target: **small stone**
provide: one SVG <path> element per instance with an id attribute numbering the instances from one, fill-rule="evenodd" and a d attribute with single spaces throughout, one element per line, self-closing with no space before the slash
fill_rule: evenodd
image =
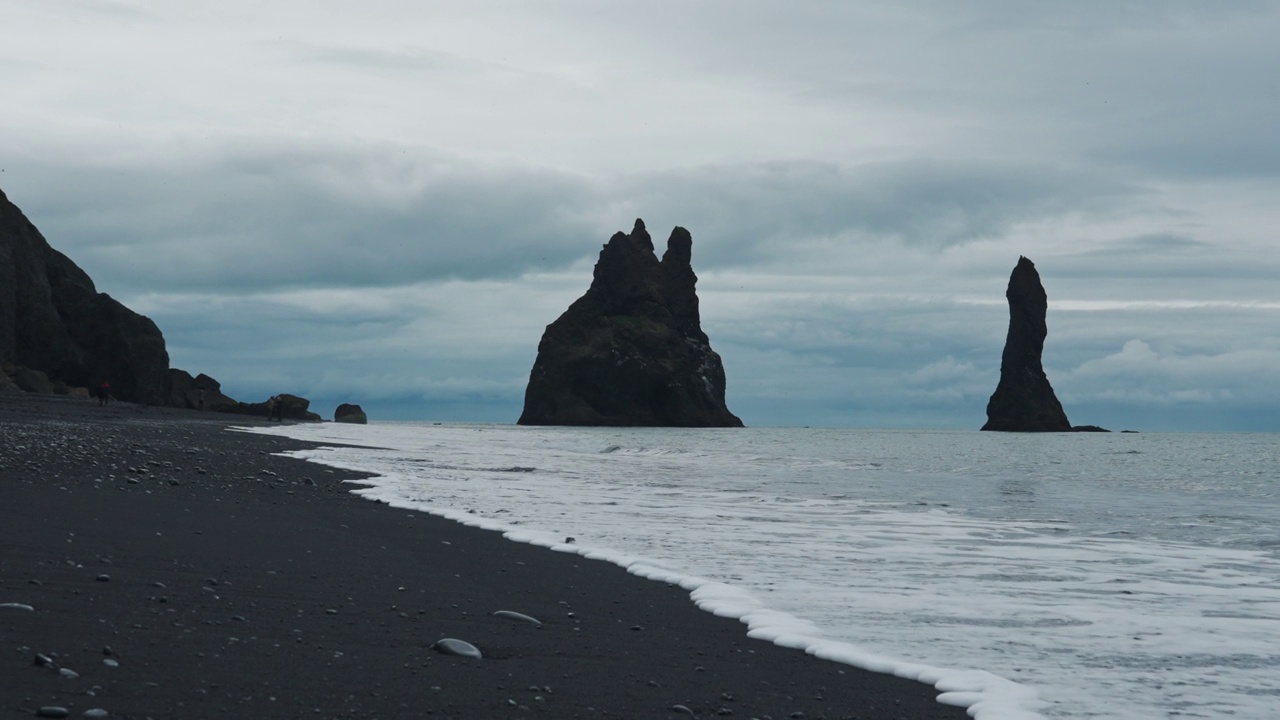
<path id="1" fill-rule="evenodd" d="M 670 708 L 672 712 L 687 714 L 692 716 L 696 714 L 689 708 L 681 704 L 676 704 Z"/>
<path id="2" fill-rule="evenodd" d="M 518 612 L 506 610 L 500 610 L 493 613 L 493 616 L 516 621 L 532 624 L 539 627 L 542 623 L 535 618 Z"/>
<path id="3" fill-rule="evenodd" d="M 432 645 L 432 648 L 443 654 L 465 657 L 470 657 L 476 659 L 482 659 L 482 655 L 480 650 L 472 644 L 465 641 L 452 638 L 443 638 Z"/>
<path id="4" fill-rule="evenodd" d="M 69 713 L 65 707 L 57 706 L 41 706 L 36 713 L 36 717 L 51 718 L 64 718 L 68 717 Z"/>
<path id="5" fill-rule="evenodd" d="M 41 653 L 36 653 L 34 659 L 34 664 L 38 666 L 49 667 L 53 667 L 54 664 L 52 659 L 48 656 Z"/>
<path id="6" fill-rule="evenodd" d="M 89 718 L 94 720 L 108 718 L 109 714 L 105 709 L 97 708 L 85 710 L 81 717 Z"/>
<path id="7" fill-rule="evenodd" d="M 108 667 L 113 668 L 119 667 L 119 662 L 112 658 L 103 658 L 103 664 Z"/>
<path id="8" fill-rule="evenodd" d="M 99 574 L 95 579 L 96 581 L 101 582 L 108 582 L 111 580 L 110 575 L 106 574 Z"/>
<path id="9" fill-rule="evenodd" d="M 66 679 L 75 679 L 79 678 L 79 674 L 76 672 L 68 668 L 63 668 L 59 669 L 59 675 Z"/>
<path id="10" fill-rule="evenodd" d="M 0 603 L 0 608 L 4 608 L 27 611 L 29 612 L 34 611 L 34 607 L 28 604 L 12 602 L 8 602 L 4 603 Z"/>

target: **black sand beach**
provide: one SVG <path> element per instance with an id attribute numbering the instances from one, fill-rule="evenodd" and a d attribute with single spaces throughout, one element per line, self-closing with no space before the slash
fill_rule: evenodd
<path id="1" fill-rule="evenodd" d="M 43 708 L 62 707 L 73 717 L 101 708 L 113 718 L 658 718 L 671 717 L 960 719 L 964 711 L 936 703 L 936 690 L 921 684 L 857 670 L 747 638 L 745 625 L 698 610 L 681 588 L 636 578 L 616 566 L 504 540 L 500 535 L 365 500 L 349 493 L 351 474 L 272 454 L 306 445 L 290 440 L 226 430 L 263 421 L 222 415 L 20 394 L 0 394 L 0 718 L 30 717 Z M 484 652 L 481 660 L 440 654 L 431 645 L 446 636 L 466 640 Z M 541 627 L 492 615 L 500 609 L 540 618 Z"/>

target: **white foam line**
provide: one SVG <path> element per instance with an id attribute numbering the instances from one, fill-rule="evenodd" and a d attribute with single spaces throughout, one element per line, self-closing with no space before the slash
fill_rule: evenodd
<path id="1" fill-rule="evenodd" d="M 382 488 L 380 481 L 395 482 L 393 477 L 383 475 L 348 482 L 364 486 L 353 493 L 401 509 L 419 511 L 469 526 L 500 532 L 507 539 L 619 565 L 638 577 L 677 585 L 689 591 L 692 600 L 701 609 L 718 616 L 738 620 L 748 626 L 748 637 L 765 640 L 781 647 L 800 650 L 818 658 L 877 673 L 888 674 L 930 685 L 939 691 L 938 703 L 963 708 L 976 720 L 1047 720 L 1036 710 L 1047 706 L 1032 688 L 985 671 L 942 668 L 893 659 L 864 650 L 850 643 L 825 639 L 816 625 L 787 613 L 767 608 L 749 592 L 720 582 L 678 572 L 652 560 L 554 538 L 549 533 L 519 528 L 461 511 L 435 507 L 425 502 L 407 501 L 393 491 Z M 294 451 L 281 454 L 341 469 L 358 471 L 362 468 L 318 460 L 312 451 Z"/>

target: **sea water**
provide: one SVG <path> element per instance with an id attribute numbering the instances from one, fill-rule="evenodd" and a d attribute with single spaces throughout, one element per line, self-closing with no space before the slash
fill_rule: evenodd
<path id="1" fill-rule="evenodd" d="M 551 428 L 486 425 L 389 423 L 368 425 L 294 425 L 264 430 L 305 440 L 377 447 L 327 447 L 296 454 L 329 465 L 378 473 L 357 491 L 371 498 L 506 532 L 510 538 L 620 563 L 638 575 L 682 584 L 704 610 L 744 620 L 743 632 L 830 659 L 935 684 L 942 702 L 964 706 L 980 720 L 1035 718 L 1280 718 L 1280 436 L 1272 434 L 1022 434 L 759 428 L 726 430 Z"/>

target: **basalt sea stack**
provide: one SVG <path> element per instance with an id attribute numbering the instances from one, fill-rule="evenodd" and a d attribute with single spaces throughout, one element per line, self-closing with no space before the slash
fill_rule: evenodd
<path id="1" fill-rule="evenodd" d="M 741 427 L 743 422 L 726 408 L 724 366 L 700 326 L 699 303 L 695 290 L 697 278 L 691 266 L 691 233 L 676 226 L 660 261 L 642 220 L 637 220 L 631 234 L 617 232 L 602 249 L 589 290 L 545 330 L 530 377 L 519 425 Z"/>
<path id="2" fill-rule="evenodd" d="M 1010 310 L 1010 322 L 1002 359 L 1000 381 L 987 406 L 987 421 L 982 430 L 1022 432 L 1041 432 L 1070 431 L 1072 427 L 1042 368 L 1042 352 L 1047 333 L 1046 317 L 1047 296 L 1034 265 L 1028 258 L 1021 257 L 1011 275 L 1006 294 Z"/>

